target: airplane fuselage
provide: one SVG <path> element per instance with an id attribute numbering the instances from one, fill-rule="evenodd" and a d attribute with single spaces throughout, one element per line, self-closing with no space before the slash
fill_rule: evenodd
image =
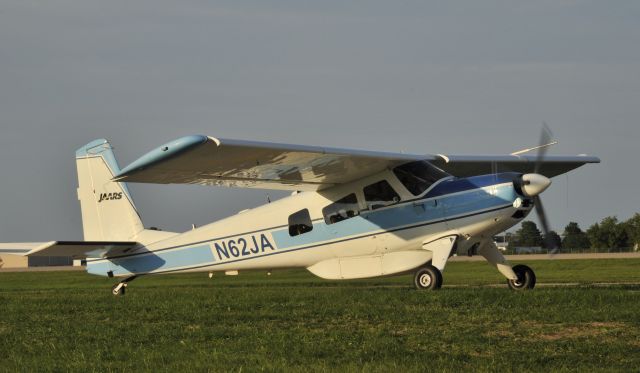
<path id="1" fill-rule="evenodd" d="M 512 181 L 518 175 L 512 173 L 496 174 L 464 178 L 447 178 L 439 181 L 419 196 L 412 195 L 389 170 L 358 181 L 318 192 L 302 192 L 238 214 L 196 229 L 136 248 L 125 254 L 110 258 L 87 258 L 87 271 L 92 274 L 115 277 L 186 272 L 211 272 L 290 268 L 308 268 L 320 277 L 339 278 L 312 267 L 318 263 L 334 260 L 364 260 L 365 267 L 370 266 L 366 260 L 376 260 L 395 253 L 406 253 L 402 260 L 415 261 L 415 268 L 429 261 L 431 253 L 423 249 L 423 244 L 448 236 L 458 236 L 457 253 L 462 256 L 481 240 L 486 240 L 516 224 L 530 212 L 532 205 L 529 200 L 518 193 Z M 368 206 L 362 197 L 362 188 L 379 180 L 386 180 L 400 196 L 399 200 L 386 206 Z M 352 211 L 341 211 L 342 219 L 329 218 L 323 209 L 351 193 L 358 197 Z M 340 278 L 356 278 L 395 274 L 393 269 L 372 269 L 344 275 Z M 291 219 L 301 212 L 310 219 L 311 225 L 305 225 L 300 232 Z"/>

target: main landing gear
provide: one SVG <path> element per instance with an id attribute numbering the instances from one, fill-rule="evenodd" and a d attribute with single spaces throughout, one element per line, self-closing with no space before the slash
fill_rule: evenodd
<path id="1" fill-rule="evenodd" d="M 112 287 L 112 294 L 115 296 L 121 296 L 125 295 L 126 287 L 128 286 L 128 282 L 130 282 L 134 280 L 137 276 L 132 276 L 126 278 Z"/>
<path id="2" fill-rule="evenodd" d="M 517 277 L 516 281 L 508 279 L 507 282 L 508 285 L 511 290 L 519 291 L 531 289 L 535 288 L 536 281 L 536 277 L 534 271 L 529 267 L 525 265 L 517 265 L 512 268 Z"/>
<path id="3" fill-rule="evenodd" d="M 415 272 L 414 279 L 414 284 L 417 290 L 437 290 L 441 288 L 443 281 L 443 277 L 441 271 L 429 264 L 420 268 Z"/>

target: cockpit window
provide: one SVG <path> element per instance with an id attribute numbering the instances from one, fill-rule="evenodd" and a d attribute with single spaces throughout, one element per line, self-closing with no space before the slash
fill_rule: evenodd
<path id="1" fill-rule="evenodd" d="M 421 194 L 437 181 L 450 176 L 449 174 L 425 161 L 416 161 L 396 167 L 393 171 L 401 182 L 412 194 L 416 196 Z"/>
<path id="2" fill-rule="evenodd" d="M 322 209 L 323 214 L 326 224 L 333 224 L 359 215 L 359 208 L 357 198 L 353 193 L 337 201 L 326 207 Z"/>
<path id="3" fill-rule="evenodd" d="M 365 200 L 369 209 L 373 210 L 390 205 L 396 203 L 400 201 L 400 197 L 386 180 L 383 180 L 365 187 L 363 191 L 364 191 Z"/>

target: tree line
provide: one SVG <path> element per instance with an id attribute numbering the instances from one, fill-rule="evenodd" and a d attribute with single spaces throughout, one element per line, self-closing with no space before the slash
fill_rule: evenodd
<path id="1" fill-rule="evenodd" d="M 640 212 L 625 221 L 620 221 L 614 216 L 607 217 L 593 224 L 584 232 L 576 222 L 570 222 L 565 228 L 561 237 L 556 231 L 550 231 L 546 237 L 542 234 L 535 223 L 531 221 L 524 221 L 520 229 L 513 233 L 507 233 L 506 238 L 509 244 L 507 250 L 512 251 L 517 247 L 540 247 L 548 249 L 556 248 L 562 251 L 569 251 L 573 249 L 605 249 L 614 250 L 631 248 L 635 251 L 639 251 L 640 243 Z"/>

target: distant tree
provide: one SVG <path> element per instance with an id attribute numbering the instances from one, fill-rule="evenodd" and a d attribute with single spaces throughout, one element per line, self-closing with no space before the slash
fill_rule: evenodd
<path id="1" fill-rule="evenodd" d="M 562 240 L 558 233 L 554 231 L 550 231 L 547 235 L 544 235 L 543 239 L 543 243 L 545 248 L 551 250 L 551 249 L 555 249 L 557 250 L 563 247 L 562 244 Z"/>
<path id="2" fill-rule="evenodd" d="M 582 231 L 577 222 L 570 222 L 565 228 L 563 235 L 564 237 L 562 241 L 562 247 L 568 249 L 585 249 L 590 247 L 590 243 L 589 238 L 586 233 Z"/>
<path id="3" fill-rule="evenodd" d="M 595 223 L 589 227 L 586 232 L 588 238 L 590 243 L 590 247 L 595 249 L 599 248 L 603 248 L 607 247 L 607 240 L 602 231 L 599 223 Z"/>
<path id="4" fill-rule="evenodd" d="M 626 232 L 629 240 L 629 244 L 633 247 L 635 251 L 638 251 L 640 247 L 640 213 L 636 213 L 636 214 L 624 223 Z"/>
<path id="5" fill-rule="evenodd" d="M 535 223 L 531 221 L 523 221 L 521 227 L 513 236 L 509 244 L 509 249 L 512 250 L 516 247 L 543 247 L 543 239 L 541 234 Z"/>
<path id="6" fill-rule="evenodd" d="M 605 217 L 600 223 L 596 223 L 587 230 L 587 235 L 589 238 L 592 248 L 603 248 L 614 249 L 628 247 L 629 243 L 626 227 L 626 225 L 619 223 L 617 217 Z"/>

